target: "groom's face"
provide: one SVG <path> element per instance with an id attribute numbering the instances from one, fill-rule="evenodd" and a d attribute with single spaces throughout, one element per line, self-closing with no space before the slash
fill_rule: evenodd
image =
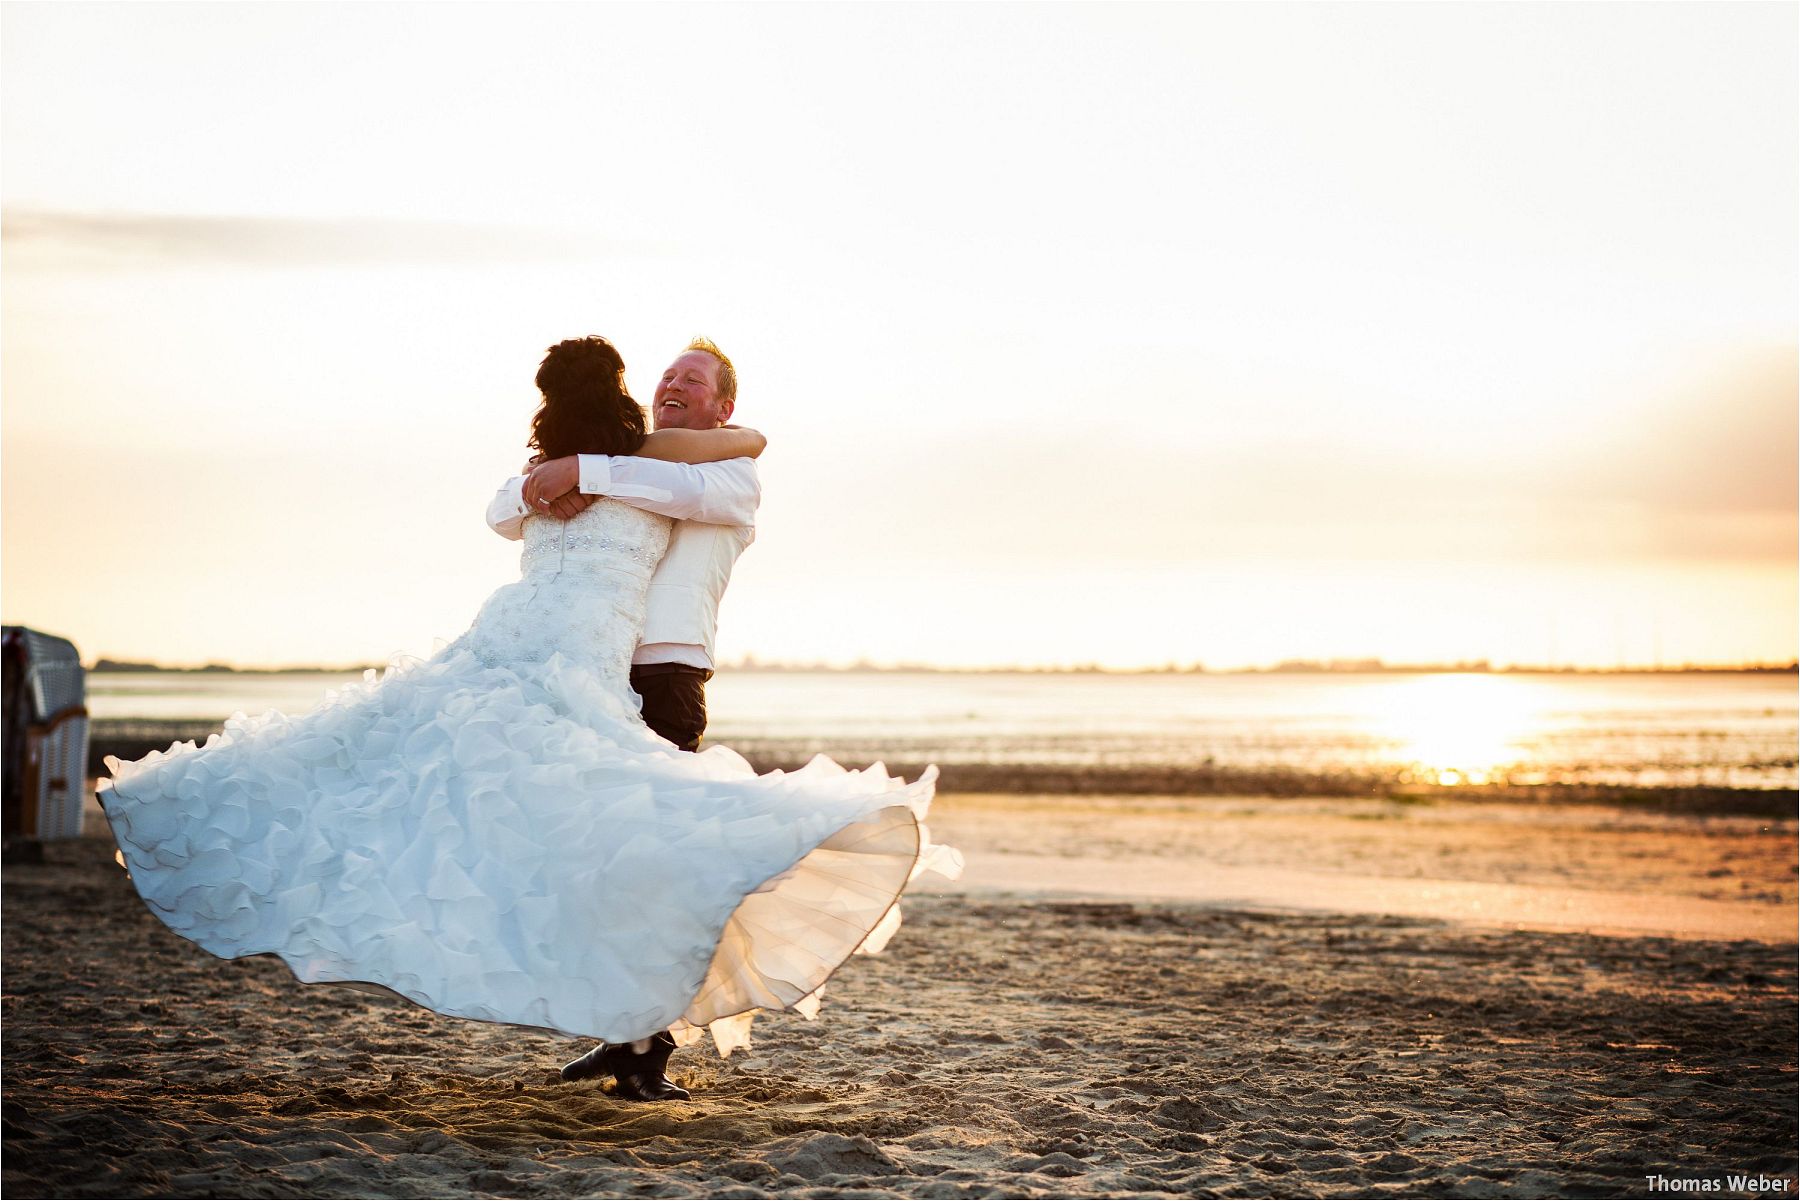
<path id="1" fill-rule="evenodd" d="M 722 401 L 717 394 L 719 361 L 704 351 L 690 351 L 679 356 L 664 372 L 654 393 L 653 418 L 656 428 L 712 429 L 728 420 L 734 405 L 729 401 Z"/>

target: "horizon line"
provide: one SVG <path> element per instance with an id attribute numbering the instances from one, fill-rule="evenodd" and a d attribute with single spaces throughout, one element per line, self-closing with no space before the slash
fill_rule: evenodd
<path id="1" fill-rule="evenodd" d="M 1149 666 L 1113 666 L 1096 663 L 1044 665 L 950 665 L 915 663 L 765 661 L 746 656 L 719 664 L 720 671 L 779 674 L 792 673 L 1087 675 L 1383 674 L 1596 674 L 1619 675 L 1721 673 L 1800 673 L 1800 660 L 1662 664 L 1567 664 L 1495 663 L 1482 659 L 1435 663 L 1389 663 L 1379 659 L 1285 660 L 1273 664 L 1215 668 L 1196 663 Z M 161 672 L 175 674 L 343 674 L 386 669 L 388 663 L 252 665 L 219 662 L 175 664 L 101 657 L 82 665 L 88 672 Z"/>

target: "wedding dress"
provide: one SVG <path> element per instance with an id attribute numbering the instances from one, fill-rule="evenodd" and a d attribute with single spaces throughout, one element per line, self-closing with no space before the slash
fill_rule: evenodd
<path id="1" fill-rule="evenodd" d="M 677 750 L 643 726 L 627 680 L 652 571 L 668 543 L 670 519 L 604 499 L 568 522 L 536 516 L 525 523 L 521 578 L 493 593 L 468 631 L 427 660 L 399 660 L 301 716 L 232 717 L 220 734 L 127 764 L 112 758 L 99 796 L 134 884 L 149 908 L 172 929 L 222 958 L 274 953 L 303 981 L 375 985 L 443 1014 L 625 1042 L 671 1027 L 683 1043 L 709 1030 L 721 1055 L 746 1044 L 753 1011 L 792 1009 L 813 1016 L 824 981 L 852 952 L 877 952 L 899 924 L 898 896 L 920 871 L 960 872 L 960 855 L 930 842 L 925 822 L 936 769 L 908 785 L 878 766 L 850 772 L 820 755 L 798 772 L 757 775 L 739 755 L 717 746 L 695 755 Z"/>

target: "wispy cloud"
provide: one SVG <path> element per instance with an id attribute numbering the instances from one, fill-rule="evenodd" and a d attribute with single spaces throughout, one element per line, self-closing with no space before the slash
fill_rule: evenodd
<path id="1" fill-rule="evenodd" d="M 1610 438 L 1594 434 L 1584 466 L 1569 463 L 1560 487 L 1571 496 L 1599 495 L 1633 502 L 1653 511 L 1701 514 L 1795 514 L 1800 493 L 1800 472 L 1795 450 L 1800 433 L 1800 350 L 1790 346 L 1740 353 L 1718 362 L 1697 365 L 1686 378 L 1672 382 L 1641 407 L 1639 418 L 1610 431 Z"/>
<path id="2" fill-rule="evenodd" d="M 599 258 L 644 250 L 585 231 L 386 219 L 311 219 L 276 217 L 99 213 L 28 210 L 6 210 L 0 230 L 7 252 L 63 265 L 99 267 L 154 263 L 278 267 L 360 264 L 459 265 L 477 263 L 562 261 Z"/>
<path id="3" fill-rule="evenodd" d="M 1795 448 L 1800 363 L 1792 346 L 1741 349 L 1692 362 L 1681 379 L 1650 385 L 1629 403 L 1537 422 L 1541 439 L 1461 445 L 1453 433 L 1393 442 L 1329 440 L 1299 429 L 1284 437 L 1230 438 L 1209 447 L 1166 446 L 1140 436 L 1140 427 L 1086 430 L 1078 442 L 1060 428 L 1012 434 L 998 459 L 987 446 L 948 448 L 925 438 L 894 450 L 900 460 L 930 465 L 930 488 L 896 495 L 883 541 L 902 558 L 935 554 L 946 529 L 991 561 L 1023 563 L 1077 560 L 1200 562 L 1282 560 L 1313 563 L 1405 560 L 1513 565 L 1548 562 L 1619 566 L 1649 561 L 1724 562 L 1793 566 L 1800 523 Z M 819 445 L 806 465 L 815 494 L 851 493 L 865 467 L 853 460 L 829 466 L 829 448 Z M 797 513 L 821 542 L 852 543 L 869 518 L 867 505 L 854 511 Z"/>

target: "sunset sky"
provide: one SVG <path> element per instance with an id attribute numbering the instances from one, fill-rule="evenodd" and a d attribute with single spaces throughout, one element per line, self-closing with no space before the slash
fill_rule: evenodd
<path id="1" fill-rule="evenodd" d="M 481 521 L 486 499 L 523 458 L 537 360 L 559 338 L 602 332 L 622 349 L 639 399 L 691 334 L 707 333 L 738 363 L 741 420 L 767 433 L 762 523 L 721 611 L 721 656 L 804 661 L 1245 666 L 1298 657 L 1596 664 L 1793 659 L 1796 652 L 1796 398 L 1800 317 L 1800 9 L 1788 4 L 999 6 L 9 5 L 0 10 L 3 327 L 3 618 L 71 637 L 86 656 L 243 664 L 376 662 L 456 636 L 518 559 Z"/>

